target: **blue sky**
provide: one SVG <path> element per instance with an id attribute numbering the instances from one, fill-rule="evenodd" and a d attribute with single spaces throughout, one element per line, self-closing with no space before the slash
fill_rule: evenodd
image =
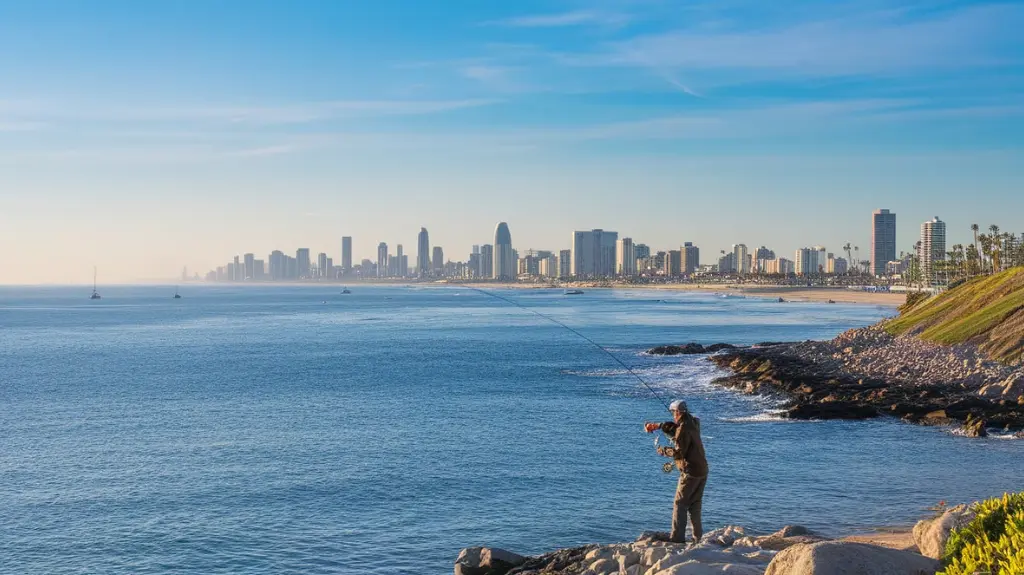
<path id="1" fill-rule="evenodd" d="M 0 2 L 0 245 L 20 247 L 0 271 L 0 283 L 85 281 L 94 262 L 111 281 L 172 277 L 185 265 L 200 272 L 237 254 L 304 247 L 338 256 L 340 235 L 354 235 L 356 257 L 370 257 L 378 241 L 413 247 L 421 225 L 452 259 L 463 259 L 471 244 L 489 242 L 496 221 L 508 221 L 516 248 L 566 249 L 572 229 L 603 227 L 664 250 L 694 240 L 708 257 L 735 242 L 769 246 L 784 256 L 803 245 L 822 244 L 835 251 L 848 240 L 867 252 L 871 210 L 884 206 L 897 212 L 901 247 L 912 245 L 921 222 L 937 214 L 949 223 L 951 242 L 968 241 L 970 222 L 1024 233 L 1024 4 L 980 2 L 815 2 L 610 0 L 500 2 L 344 1 Z"/>

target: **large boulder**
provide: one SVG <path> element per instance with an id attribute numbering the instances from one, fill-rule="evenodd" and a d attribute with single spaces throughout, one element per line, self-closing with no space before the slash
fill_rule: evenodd
<path id="1" fill-rule="evenodd" d="M 764 575 L 933 575 L 940 566 L 938 561 L 915 553 L 865 544 L 839 541 L 826 541 L 817 543 L 795 545 L 780 552 L 771 562 Z"/>
<path id="2" fill-rule="evenodd" d="M 974 519 L 975 513 L 967 505 L 960 505 L 947 510 L 941 515 L 935 518 L 920 521 L 913 527 L 913 538 L 921 554 L 934 559 L 941 559 L 948 539 L 952 530 L 964 527 Z"/>
<path id="3" fill-rule="evenodd" d="M 513 568 L 524 563 L 528 558 L 499 548 L 473 547 L 462 550 L 456 560 L 454 570 L 454 575 L 503 575 Z"/>
<path id="4" fill-rule="evenodd" d="M 692 342 L 681 346 L 675 345 L 659 346 L 651 349 L 647 352 L 652 355 L 685 355 L 702 354 L 707 353 L 704 347 L 698 343 Z"/>
<path id="5" fill-rule="evenodd" d="M 993 401 L 1005 400 L 1015 402 L 1019 400 L 1024 394 L 1024 373 L 1013 373 L 1004 380 L 987 384 L 980 388 L 977 393 L 980 396 Z"/>

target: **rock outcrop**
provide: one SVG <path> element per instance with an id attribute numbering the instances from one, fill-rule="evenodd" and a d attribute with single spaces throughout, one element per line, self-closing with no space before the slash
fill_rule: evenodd
<path id="1" fill-rule="evenodd" d="M 658 532 L 645 533 L 631 543 L 607 545 L 590 545 L 559 550 L 535 557 L 526 558 L 499 549 L 469 548 L 460 553 L 455 568 L 455 575 L 698 575 L 720 574 L 743 575 L 816 575 L 933 574 L 939 562 L 916 553 L 861 543 L 827 540 L 799 526 L 788 526 L 774 533 L 763 535 L 750 534 L 743 527 L 728 526 L 707 533 L 698 544 L 689 546 L 666 541 L 667 534 Z"/>
<path id="2" fill-rule="evenodd" d="M 651 355 L 692 355 L 712 353 L 729 349 L 735 349 L 736 346 L 725 343 L 717 343 L 705 346 L 695 342 L 691 342 L 683 345 L 673 345 L 659 346 L 646 351 Z"/>
<path id="3" fill-rule="evenodd" d="M 826 541 L 816 543 L 795 545 L 779 553 L 768 566 L 765 575 L 932 575 L 940 568 L 939 561 L 915 553 L 860 543 L 837 541 Z"/>
<path id="4" fill-rule="evenodd" d="M 877 326 L 847 331 L 832 341 L 779 344 L 732 349 L 709 357 L 711 361 L 732 372 L 731 376 L 717 379 L 716 383 L 750 394 L 778 395 L 788 400 L 783 416 L 795 419 L 862 419 L 886 415 L 894 416 L 909 422 L 931 425 L 963 424 L 963 435 L 975 437 L 985 436 L 989 429 L 1013 431 L 1024 429 L 1024 398 L 1013 400 L 1013 396 L 1024 383 L 1024 370 L 981 359 L 965 345 L 960 348 L 941 346 L 918 340 L 911 336 L 893 337 Z"/>
<path id="5" fill-rule="evenodd" d="M 913 527 L 913 538 L 922 555 L 935 559 L 941 559 L 947 542 L 952 530 L 964 527 L 974 518 L 975 514 L 968 505 L 960 505 L 949 509 L 937 517 L 920 521 Z"/>

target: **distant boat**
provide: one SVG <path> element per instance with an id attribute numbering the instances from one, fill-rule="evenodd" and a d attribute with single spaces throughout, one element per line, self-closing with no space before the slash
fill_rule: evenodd
<path id="1" fill-rule="evenodd" d="M 183 297 L 178 293 L 178 289 L 176 285 L 175 295 L 174 293 L 173 299 L 180 299 Z"/>
<path id="2" fill-rule="evenodd" d="M 786 300 L 784 298 L 780 297 L 778 299 L 779 304 L 780 303 L 785 303 Z"/>
<path id="3" fill-rule="evenodd" d="M 351 294 L 351 292 L 348 288 L 344 288 L 341 292 L 341 294 Z"/>
<path id="4" fill-rule="evenodd" d="M 584 293 L 582 290 L 576 289 L 568 289 L 564 291 L 564 295 L 581 295 Z"/>
<path id="5" fill-rule="evenodd" d="M 90 297 L 91 300 L 97 300 L 101 299 L 101 297 L 96 288 L 97 288 L 96 279 L 96 269 L 94 266 L 94 288 L 92 293 Z"/>

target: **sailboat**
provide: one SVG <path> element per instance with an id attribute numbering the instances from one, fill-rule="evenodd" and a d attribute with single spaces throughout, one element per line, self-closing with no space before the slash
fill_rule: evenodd
<path id="1" fill-rule="evenodd" d="M 101 299 L 101 297 L 96 288 L 96 269 L 94 266 L 94 288 L 92 293 L 90 297 L 91 300 L 97 300 Z"/>
<path id="2" fill-rule="evenodd" d="M 175 293 L 173 297 L 173 299 L 181 299 L 182 296 L 178 293 L 178 289 L 176 285 Z"/>

